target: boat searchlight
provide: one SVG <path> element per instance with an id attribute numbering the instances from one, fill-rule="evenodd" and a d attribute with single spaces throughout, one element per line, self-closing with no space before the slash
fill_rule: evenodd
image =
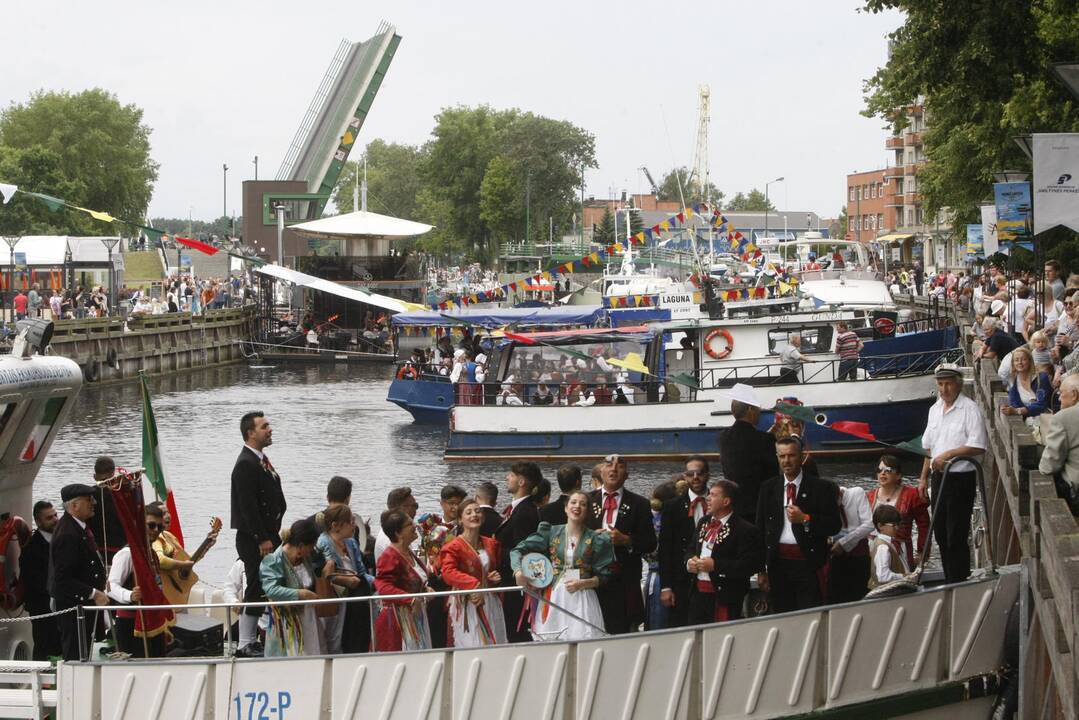
<path id="1" fill-rule="evenodd" d="M 41 319 L 32 319 L 17 322 L 17 329 L 18 333 L 12 348 L 12 357 L 28 358 L 36 352 L 42 354 L 49 345 L 54 331 L 54 322 Z"/>

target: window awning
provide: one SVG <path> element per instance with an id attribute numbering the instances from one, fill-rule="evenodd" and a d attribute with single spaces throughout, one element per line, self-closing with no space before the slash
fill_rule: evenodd
<path id="1" fill-rule="evenodd" d="M 425 306 L 416 304 L 350 287 L 328 280 L 309 275 L 274 264 L 266 264 L 252 269 L 256 272 L 263 274 L 301 286 L 338 296 L 346 299 L 371 305 L 396 313 L 426 308 Z"/>
<path id="2" fill-rule="evenodd" d="M 913 236 L 913 233 L 893 233 L 887 235 L 881 236 L 875 239 L 874 242 L 885 244 L 887 243 L 903 241 Z"/>

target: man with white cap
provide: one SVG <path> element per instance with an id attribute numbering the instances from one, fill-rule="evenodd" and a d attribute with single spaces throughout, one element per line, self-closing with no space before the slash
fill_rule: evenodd
<path id="1" fill-rule="evenodd" d="M 733 386 L 726 394 L 731 400 L 731 412 L 735 423 L 720 432 L 719 439 L 720 459 L 724 477 L 738 484 L 740 489 L 739 499 L 734 512 L 751 522 L 755 522 L 758 495 L 762 482 L 779 474 L 774 435 L 757 429 L 761 413 L 761 402 L 751 386 L 739 383 Z"/>
<path id="2" fill-rule="evenodd" d="M 922 445 L 928 455 L 923 464 L 919 487 L 923 497 L 930 498 L 930 482 L 932 506 L 936 514 L 933 531 L 938 546 L 946 581 L 950 583 L 966 580 L 970 573 L 971 561 L 968 540 L 976 488 L 976 466 L 964 459 L 983 455 L 988 443 L 984 417 L 976 403 L 962 394 L 963 373 L 955 364 L 943 363 L 935 371 L 939 397 L 929 412 L 928 423 L 922 438 Z M 946 479 L 942 484 L 944 466 L 954 459 Z"/>

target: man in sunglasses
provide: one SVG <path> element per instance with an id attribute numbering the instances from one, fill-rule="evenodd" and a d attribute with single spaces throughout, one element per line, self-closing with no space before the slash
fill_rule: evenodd
<path id="1" fill-rule="evenodd" d="M 164 656 L 166 633 L 162 632 L 152 638 L 148 638 L 144 644 L 143 639 L 134 637 L 135 623 L 135 612 L 119 610 L 115 613 L 113 629 L 117 649 L 134 657 L 160 657 Z M 142 601 L 142 592 L 140 587 L 135 584 L 135 577 L 130 547 L 126 545 L 114 556 L 108 578 L 108 596 L 117 603 L 124 605 L 139 605 Z M 145 526 L 148 546 L 152 546 L 165 528 L 164 513 L 159 505 L 155 503 L 145 506 Z M 157 554 L 150 552 L 149 556 L 154 567 L 156 581 L 161 584 L 160 573 L 155 560 Z"/>
<path id="2" fill-rule="evenodd" d="M 664 503 L 660 521 L 658 553 L 659 572 L 661 587 L 660 602 L 670 609 L 670 627 L 687 626 L 689 618 L 689 601 L 692 576 L 685 570 L 685 559 L 688 551 L 692 550 L 697 538 L 697 525 L 707 513 L 707 502 L 710 471 L 708 462 L 704 457 L 695 455 L 687 459 L 683 476 L 687 486 L 686 493 Z"/>

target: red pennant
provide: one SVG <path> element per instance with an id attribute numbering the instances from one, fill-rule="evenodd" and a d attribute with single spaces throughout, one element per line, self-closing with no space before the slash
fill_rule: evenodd
<path id="1" fill-rule="evenodd" d="M 684 213 L 680 212 L 676 216 L 679 223 L 684 223 L 685 219 Z"/>
<path id="2" fill-rule="evenodd" d="M 828 426 L 833 430 L 865 439 L 871 441 L 877 441 L 875 435 L 871 432 L 867 423 L 851 421 L 837 421 Z"/>
<path id="3" fill-rule="evenodd" d="M 506 332 L 503 335 L 508 339 L 527 345 L 536 345 L 538 342 L 530 338 L 516 333 Z"/>
<path id="4" fill-rule="evenodd" d="M 177 236 L 173 236 L 175 241 L 183 245 L 200 251 L 208 255 L 213 255 L 220 251 L 219 249 L 213 246 L 194 239 Z"/>

